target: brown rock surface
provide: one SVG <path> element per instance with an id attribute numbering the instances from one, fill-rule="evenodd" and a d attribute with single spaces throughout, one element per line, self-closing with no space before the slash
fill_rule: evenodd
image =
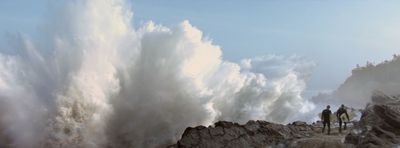
<path id="1" fill-rule="evenodd" d="M 372 98 L 373 102 L 369 104 L 363 112 L 358 126 L 350 133 L 346 137 L 346 143 L 358 145 L 358 147 L 395 147 L 400 145 L 400 102 L 398 97 L 388 96 L 378 92 L 376 92 Z"/>
<path id="2" fill-rule="evenodd" d="M 321 130 L 320 127 L 313 126 L 299 121 L 286 125 L 277 124 L 264 121 L 250 121 L 243 125 L 238 125 L 240 124 L 224 121 L 220 121 L 209 127 L 200 126 L 193 128 L 190 127 L 186 129 L 178 143 L 170 147 L 175 147 L 184 148 L 188 147 L 211 148 L 229 147 L 230 148 L 255 147 L 302 147 L 306 148 L 331 147 L 352 147 L 352 145 L 342 143 L 344 136 L 334 132 L 330 135 L 320 134 Z"/>

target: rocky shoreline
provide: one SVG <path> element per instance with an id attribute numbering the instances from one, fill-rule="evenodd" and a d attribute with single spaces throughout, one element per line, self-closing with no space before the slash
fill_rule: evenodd
<path id="1" fill-rule="evenodd" d="M 334 125 L 330 135 L 321 134 L 321 125 L 316 123 L 312 124 L 308 124 L 304 122 L 298 121 L 285 125 L 273 123 L 265 121 L 249 121 L 245 124 L 241 125 L 237 123 L 225 121 L 216 122 L 213 126 L 205 127 L 206 126 L 189 127 L 185 130 L 181 139 L 175 144 L 168 147 L 173 148 L 187 148 L 191 147 L 206 148 L 218 148 L 227 147 L 232 148 L 255 147 L 285 147 L 308 148 L 330 147 L 334 148 L 371 147 L 395 147 L 400 145 L 400 102 L 398 97 L 389 96 L 382 94 L 375 94 L 372 98 L 372 102 L 363 111 L 359 122 L 353 122 L 348 129 L 340 135 Z"/>

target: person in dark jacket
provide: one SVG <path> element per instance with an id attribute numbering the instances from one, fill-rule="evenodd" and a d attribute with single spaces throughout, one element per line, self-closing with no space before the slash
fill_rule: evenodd
<path id="1" fill-rule="evenodd" d="M 342 104 L 340 108 L 337 110 L 336 114 L 339 124 L 339 133 L 343 132 L 342 131 L 342 123 L 344 119 L 341 118 L 342 114 L 345 114 L 347 118 L 348 122 L 350 122 L 348 112 L 347 114 L 347 110 L 346 110 L 344 105 Z M 344 122 L 344 128 L 346 131 L 346 122 Z"/>
<path id="2" fill-rule="evenodd" d="M 328 128 L 328 136 L 330 133 L 330 117 L 332 113 L 330 109 L 330 108 L 329 104 L 326 108 L 326 109 L 323 110 L 321 116 L 323 123 L 322 133 L 324 133 L 326 125 Z"/>

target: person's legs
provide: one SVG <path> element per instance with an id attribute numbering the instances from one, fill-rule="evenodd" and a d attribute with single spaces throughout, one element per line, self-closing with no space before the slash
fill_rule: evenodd
<path id="1" fill-rule="evenodd" d="M 330 121 L 327 122 L 328 130 L 328 136 L 330 133 Z"/>
<path id="2" fill-rule="evenodd" d="M 324 120 L 323 123 L 322 133 L 324 133 L 324 131 L 326 126 L 326 122 Z"/>
<path id="3" fill-rule="evenodd" d="M 342 131 L 342 128 L 341 130 L 342 126 L 342 121 L 343 120 L 339 119 L 339 133 L 343 132 Z"/>
<path id="4" fill-rule="evenodd" d="M 347 122 L 344 122 L 344 128 L 342 129 L 346 130 L 347 128 Z"/>

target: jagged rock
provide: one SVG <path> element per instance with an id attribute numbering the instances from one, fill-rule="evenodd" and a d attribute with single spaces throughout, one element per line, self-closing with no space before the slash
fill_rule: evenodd
<path id="1" fill-rule="evenodd" d="M 214 148 L 223 147 L 256 147 L 275 146 L 279 146 L 283 147 L 289 144 L 288 141 L 302 137 L 310 137 L 313 135 L 312 126 L 308 125 L 304 122 L 294 122 L 293 124 L 285 125 L 277 124 L 264 121 L 250 121 L 243 125 L 238 125 L 240 124 L 224 121 L 220 121 L 211 126 L 207 128 L 203 126 L 199 126 L 194 128 L 190 127 L 186 129 L 182 136 L 182 139 L 179 140 L 176 145 L 171 147 L 183 147 L 181 148 L 190 147 Z"/>
<path id="2" fill-rule="evenodd" d="M 300 121 L 296 121 L 292 123 L 292 125 L 301 126 L 305 126 L 308 124 L 306 122 Z"/>
<path id="3" fill-rule="evenodd" d="M 390 96 L 385 95 L 381 93 L 375 93 L 372 99 L 373 102 L 367 106 L 363 112 L 359 123 L 355 129 L 350 133 L 346 137 L 345 142 L 357 145 L 359 147 L 394 147 L 400 145 L 400 102 L 398 98 Z"/>

